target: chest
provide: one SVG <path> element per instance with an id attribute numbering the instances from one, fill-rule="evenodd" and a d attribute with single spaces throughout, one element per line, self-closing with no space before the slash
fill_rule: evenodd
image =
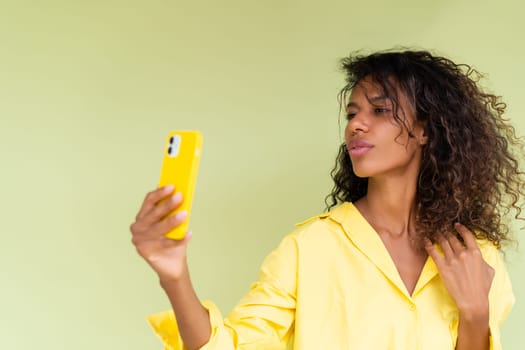
<path id="1" fill-rule="evenodd" d="M 403 283 L 407 290 L 408 294 L 412 295 L 427 259 L 427 254 L 415 248 L 407 238 L 393 238 L 383 235 L 379 235 Z"/>
<path id="2" fill-rule="evenodd" d="M 453 350 L 455 338 L 454 331 L 457 313 L 453 303 L 449 301 L 441 282 L 427 265 L 424 269 L 425 259 L 418 255 L 395 248 L 391 257 L 386 249 L 365 249 L 369 247 L 346 244 L 327 246 L 321 244 L 299 255 L 298 266 L 296 320 L 296 333 L 297 349 L 306 350 L 310 344 L 312 349 L 328 348 L 335 349 L 412 349 Z M 362 336 L 369 333 L 372 328 L 374 336 Z M 422 278 L 418 279 L 421 270 L 425 271 Z M 405 289 L 403 285 L 405 281 L 408 285 Z M 414 268 L 415 262 L 420 266 Z"/>

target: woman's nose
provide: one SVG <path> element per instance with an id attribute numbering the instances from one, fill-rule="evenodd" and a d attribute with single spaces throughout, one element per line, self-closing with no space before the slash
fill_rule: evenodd
<path id="1" fill-rule="evenodd" d="M 348 120 L 347 129 L 353 133 L 356 133 L 360 131 L 363 132 L 367 132 L 368 130 L 368 122 L 366 117 L 363 112 L 359 112 L 361 113 L 355 113 L 352 117 L 352 118 Z"/>

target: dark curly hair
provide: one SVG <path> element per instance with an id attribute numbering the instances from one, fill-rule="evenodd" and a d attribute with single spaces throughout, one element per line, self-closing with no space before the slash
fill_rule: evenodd
<path id="1" fill-rule="evenodd" d="M 426 237 L 435 242 L 438 235 L 447 232 L 454 232 L 453 223 L 460 222 L 476 232 L 477 238 L 490 240 L 499 248 L 504 241 L 511 240 L 509 236 L 510 228 L 504 219 L 512 212 L 516 219 L 521 219 L 521 209 L 523 198 L 524 174 L 519 168 L 516 154 L 523 155 L 523 143 L 516 135 L 515 130 L 503 116 L 506 104 L 497 96 L 484 92 L 477 84 L 483 76 L 467 64 L 456 64 L 448 58 L 436 56 L 426 51 L 397 50 L 380 52 L 369 55 L 355 54 L 341 60 L 341 68 L 346 74 L 346 85 L 338 95 L 342 109 L 355 85 L 367 76 L 379 85 L 394 105 L 394 118 L 401 128 L 408 130 L 403 118 L 399 117 L 399 92 L 406 95 L 418 121 L 423 123 L 428 140 L 422 151 L 422 160 L 417 184 L 416 201 L 417 205 L 416 226 L 419 238 Z M 341 144 L 335 166 L 331 173 L 334 183 L 332 191 L 326 198 L 327 210 L 344 201 L 354 202 L 367 194 L 368 179 L 356 176 L 345 144 Z"/>

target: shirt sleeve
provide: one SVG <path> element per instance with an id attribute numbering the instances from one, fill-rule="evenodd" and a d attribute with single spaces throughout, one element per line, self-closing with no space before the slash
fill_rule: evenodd
<path id="1" fill-rule="evenodd" d="M 215 304 L 209 301 L 203 301 L 202 305 L 208 310 L 212 330 L 210 340 L 200 350 L 248 350 L 257 349 L 278 350 L 285 349 L 293 331 L 295 315 L 297 264 L 297 243 L 293 235 L 289 235 L 281 243 L 278 248 L 266 257 L 260 269 L 258 281 L 252 285 L 249 291 L 228 316 L 224 319 Z M 165 350 L 186 350 L 179 333 L 173 311 L 166 311 L 148 317 L 148 321 L 154 331 L 162 340 L 165 346 Z"/>
<path id="2" fill-rule="evenodd" d="M 488 264 L 494 268 L 495 274 L 489 294 L 489 317 L 490 339 L 490 350 L 502 350 L 500 330 L 504 320 L 506 319 L 515 302 L 515 300 L 509 275 L 500 251 L 489 243 L 484 243 L 492 246 L 486 250 L 485 258 Z"/>

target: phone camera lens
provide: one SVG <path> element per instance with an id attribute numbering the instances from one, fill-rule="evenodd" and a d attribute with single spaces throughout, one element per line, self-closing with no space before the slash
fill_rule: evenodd
<path id="1" fill-rule="evenodd" d="M 172 149 L 171 145 L 168 149 L 168 155 L 171 155 L 172 153 Z"/>
<path id="2" fill-rule="evenodd" d="M 169 144 L 173 144 L 174 138 L 173 136 L 171 137 L 169 142 L 171 143 Z"/>

